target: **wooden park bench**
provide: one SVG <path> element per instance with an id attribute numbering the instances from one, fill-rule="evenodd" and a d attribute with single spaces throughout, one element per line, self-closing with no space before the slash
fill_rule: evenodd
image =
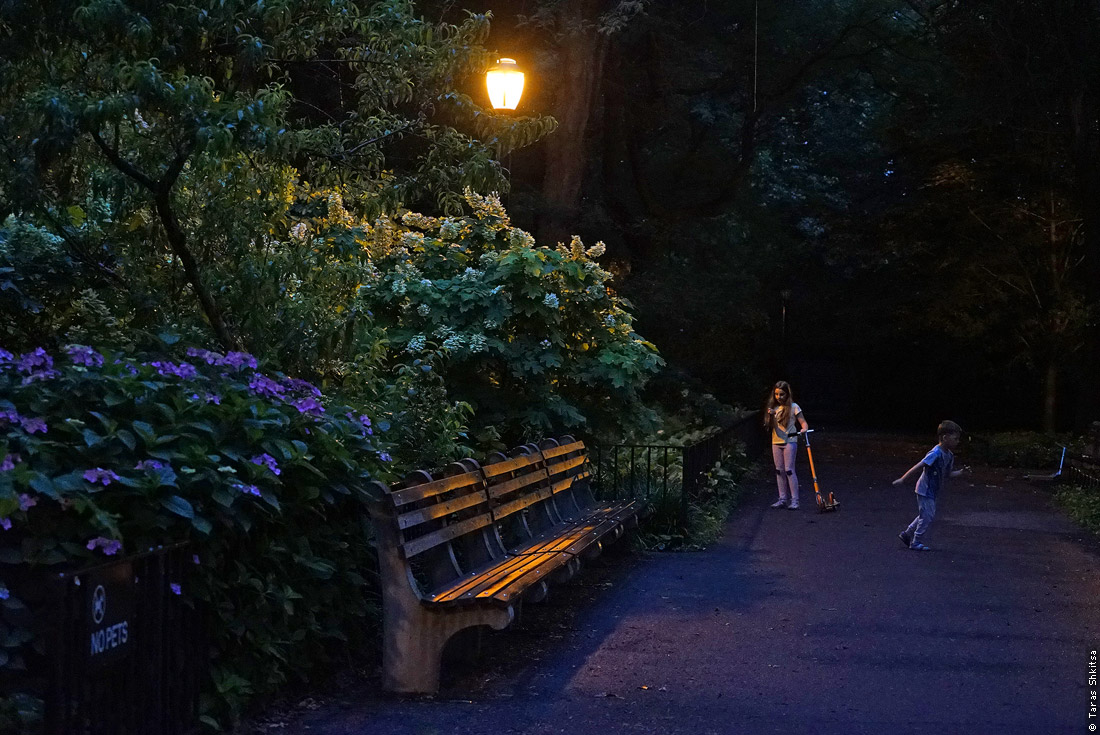
<path id="1" fill-rule="evenodd" d="M 549 584 L 575 575 L 583 560 L 599 553 L 604 543 L 619 538 L 627 528 L 637 525 L 638 501 L 597 502 L 591 494 L 589 458 L 583 443 L 568 436 L 514 449 L 509 456 L 494 454 L 482 465 L 469 458 L 452 464 L 438 475 L 416 470 L 392 488 L 376 482 L 383 495 L 372 506 L 380 566 L 383 602 L 383 682 L 385 690 L 403 693 L 435 693 L 439 687 L 441 655 L 449 638 L 462 629 L 484 625 L 503 630 L 514 618 L 521 601 L 545 598 Z"/>

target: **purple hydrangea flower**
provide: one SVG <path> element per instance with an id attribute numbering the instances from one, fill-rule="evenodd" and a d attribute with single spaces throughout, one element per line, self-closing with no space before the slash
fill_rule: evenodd
<path id="1" fill-rule="evenodd" d="M 188 348 L 186 352 L 187 356 L 202 359 L 209 365 L 216 364 L 221 364 L 222 356 L 218 353 L 199 348 Z"/>
<path id="2" fill-rule="evenodd" d="M 23 493 L 18 496 L 20 510 L 24 512 L 37 505 L 37 499 L 27 494 Z"/>
<path id="3" fill-rule="evenodd" d="M 249 389 L 255 394 L 262 396 L 282 399 L 285 391 L 283 386 L 277 382 L 259 373 L 255 373 L 251 378 L 249 382 Z"/>
<path id="4" fill-rule="evenodd" d="M 57 377 L 61 374 L 57 371 L 52 369 L 33 371 L 21 380 L 21 385 L 25 386 L 30 384 L 39 380 L 44 380 Z"/>
<path id="5" fill-rule="evenodd" d="M 229 351 L 226 356 L 216 363 L 220 365 L 232 367 L 237 370 L 246 365 L 252 369 L 256 369 L 258 364 L 255 358 L 251 355 L 247 353 L 238 351 Z"/>
<path id="6" fill-rule="evenodd" d="M 105 486 L 109 485 L 112 481 L 117 481 L 121 479 L 116 473 L 110 470 L 106 470 L 98 468 L 87 470 L 83 473 L 83 478 L 90 483 L 95 483 L 100 482 Z"/>
<path id="7" fill-rule="evenodd" d="M 104 361 L 103 356 L 90 347 L 81 345 L 71 345 L 66 347 L 66 351 L 74 364 L 89 367 L 99 367 L 103 365 Z"/>
<path id="8" fill-rule="evenodd" d="M 243 493 L 256 496 L 260 496 L 261 492 L 257 486 L 253 485 L 236 484 L 233 487 Z"/>
<path id="9" fill-rule="evenodd" d="M 28 373 L 37 372 L 39 368 L 44 368 L 48 370 L 53 367 L 53 358 L 40 347 L 32 352 L 21 354 L 16 368 L 21 372 Z"/>
<path id="10" fill-rule="evenodd" d="M 14 410 L 0 410 L 0 421 L 13 424 L 20 422 L 20 415 Z"/>
<path id="11" fill-rule="evenodd" d="M 298 409 L 300 413 L 313 415 L 314 416 L 319 416 L 324 413 L 324 408 L 315 398 L 307 397 L 291 403 L 293 406 Z"/>
<path id="12" fill-rule="evenodd" d="M 0 600 L 6 600 L 10 598 L 10 593 L 8 589 L 0 586 Z"/>
<path id="13" fill-rule="evenodd" d="M 0 472 L 6 472 L 14 469 L 15 464 L 19 463 L 21 459 L 19 454 L 7 454 L 0 464 Z"/>
<path id="14" fill-rule="evenodd" d="M 4 530 L 10 530 L 12 526 L 10 519 L 6 517 L 2 517 L 4 518 L 0 518 L 0 527 Z"/>
<path id="15" fill-rule="evenodd" d="M 213 403 L 216 405 L 221 405 L 221 396 L 217 394 L 213 393 L 207 393 L 205 397 L 206 404 Z"/>
<path id="16" fill-rule="evenodd" d="M 284 385 L 291 391 L 310 394 L 318 398 L 322 396 L 321 390 L 307 381 L 295 378 L 288 378 L 284 380 Z"/>
<path id="17" fill-rule="evenodd" d="M 20 423 L 23 429 L 29 434 L 33 434 L 37 432 L 47 433 L 48 429 L 47 425 L 44 419 L 40 418 L 34 418 L 24 417 L 20 419 Z"/>
<path id="18" fill-rule="evenodd" d="M 121 550 L 122 546 L 121 542 L 103 537 L 97 537 L 88 541 L 86 548 L 91 551 L 97 548 L 101 549 L 104 554 L 108 556 L 114 555 Z"/>
<path id="19" fill-rule="evenodd" d="M 15 356 L 10 352 L 1 348 L 0 349 L 0 366 L 5 366 L 14 362 Z"/>
<path id="20" fill-rule="evenodd" d="M 154 361 L 149 365 L 155 368 L 160 375 L 165 376 L 173 375 L 182 379 L 188 379 L 196 377 L 197 371 L 195 367 L 189 363 L 183 362 L 176 364 L 169 361 Z"/>
<path id="21" fill-rule="evenodd" d="M 181 594 L 181 588 L 180 584 L 176 583 L 170 583 L 170 588 L 173 593 L 177 596 Z"/>
<path id="22" fill-rule="evenodd" d="M 166 465 L 154 459 L 149 459 L 138 462 L 135 466 L 135 469 L 140 470 L 157 470 L 165 468 Z"/>
<path id="23" fill-rule="evenodd" d="M 278 467 L 276 459 L 267 453 L 262 454 L 251 458 L 251 463 L 258 465 L 265 465 L 276 475 L 280 475 L 281 471 Z"/>
<path id="24" fill-rule="evenodd" d="M 385 452 L 381 452 L 379 455 L 379 459 L 384 462 L 391 462 L 392 458 L 389 454 Z"/>
<path id="25" fill-rule="evenodd" d="M 193 555 L 193 563 L 196 565 L 200 565 L 200 557 L 196 554 L 197 555 Z"/>

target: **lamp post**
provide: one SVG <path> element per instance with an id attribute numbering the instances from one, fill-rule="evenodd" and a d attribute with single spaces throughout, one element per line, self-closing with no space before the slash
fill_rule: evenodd
<path id="1" fill-rule="evenodd" d="M 514 111 L 518 105 L 523 91 L 525 75 L 513 58 L 500 58 L 496 64 L 486 72 L 486 84 L 491 104 L 496 111 Z M 511 149 L 507 155 L 506 171 L 509 191 L 511 187 Z M 499 138 L 497 155 L 498 161 L 503 151 Z M 509 201 L 506 194 L 505 203 Z"/>
<path id="2" fill-rule="evenodd" d="M 486 72 L 486 84 L 492 106 L 497 110 L 515 110 L 520 100 L 523 91 L 525 75 L 514 59 L 502 58 Z"/>

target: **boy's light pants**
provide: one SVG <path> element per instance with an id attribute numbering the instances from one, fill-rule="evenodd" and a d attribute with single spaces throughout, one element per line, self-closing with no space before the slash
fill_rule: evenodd
<path id="1" fill-rule="evenodd" d="M 911 523 L 906 530 L 906 533 L 910 535 L 913 543 L 921 542 L 936 514 L 936 499 L 917 494 L 918 506 L 918 515 Z"/>

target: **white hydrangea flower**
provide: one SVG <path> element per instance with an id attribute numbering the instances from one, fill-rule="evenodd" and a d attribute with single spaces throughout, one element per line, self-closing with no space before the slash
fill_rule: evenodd
<path id="1" fill-rule="evenodd" d="M 490 290 L 490 294 L 492 295 L 496 295 L 500 293 L 503 289 L 503 285 L 498 285 L 496 286 Z"/>
<path id="2" fill-rule="evenodd" d="M 471 352 L 476 353 L 481 352 L 487 349 L 487 339 L 484 335 L 478 334 L 474 334 L 469 337 L 469 348 Z"/>
<path id="3" fill-rule="evenodd" d="M 443 343 L 443 348 L 449 350 L 456 350 L 460 349 L 465 345 L 465 341 L 461 335 L 453 335 L 447 338 Z"/>
<path id="4" fill-rule="evenodd" d="M 426 338 L 422 335 L 417 335 L 412 338 L 409 341 L 406 348 L 406 352 L 417 352 L 423 350 L 426 345 Z"/>
<path id="5" fill-rule="evenodd" d="M 530 234 L 523 230 L 518 228 L 513 228 L 509 234 L 509 242 L 512 247 L 534 247 L 535 243 L 535 239 Z"/>
<path id="6" fill-rule="evenodd" d="M 402 236 L 402 245 L 409 248 L 415 248 L 419 246 L 423 246 L 425 238 L 423 234 L 418 232 L 405 232 Z"/>
<path id="7" fill-rule="evenodd" d="M 420 316 L 427 317 L 430 313 L 431 310 L 428 304 L 421 304 L 417 307 L 417 311 Z"/>
<path id="8" fill-rule="evenodd" d="M 400 295 L 404 295 L 407 291 L 407 285 L 404 280 L 394 279 L 391 284 L 391 289 L 394 294 Z"/>
<path id="9" fill-rule="evenodd" d="M 540 344 L 541 347 L 545 349 L 549 349 L 552 345 L 551 341 L 548 339 L 544 339 Z"/>
<path id="10" fill-rule="evenodd" d="M 447 239 L 456 239 L 460 234 L 460 228 L 457 222 L 450 218 L 445 219 L 440 228 L 439 233 L 440 237 Z"/>
<path id="11" fill-rule="evenodd" d="M 482 266 L 486 266 L 491 265 L 496 262 L 496 255 L 491 252 L 482 253 L 479 257 L 479 262 Z"/>
<path id="12" fill-rule="evenodd" d="M 433 285 L 433 281 L 427 278 L 423 278 L 418 282 L 422 287 L 431 288 Z"/>
<path id="13" fill-rule="evenodd" d="M 542 303 L 546 306 L 553 308 L 557 308 L 559 305 L 559 299 L 557 295 L 553 293 L 549 293 L 545 295 Z"/>
<path id="14" fill-rule="evenodd" d="M 589 258 L 599 258 L 605 253 L 606 249 L 605 243 L 599 240 L 595 245 L 588 249 L 586 253 Z"/>
<path id="15" fill-rule="evenodd" d="M 472 267 L 467 267 L 460 277 L 461 280 L 466 281 L 476 281 L 484 274 L 480 271 Z"/>
<path id="16" fill-rule="evenodd" d="M 291 228 L 290 234 L 294 239 L 301 240 L 307 239 L 309 232 L 309 228 L 307 224 L 303 222 L 299 222 Z"/>
<path id="17" fill-rule="evenodd" d="M 609 327 L 614 327 L 617 323 L 615 316 L 609 313 L 604 320 L 604 324 Z"/>

